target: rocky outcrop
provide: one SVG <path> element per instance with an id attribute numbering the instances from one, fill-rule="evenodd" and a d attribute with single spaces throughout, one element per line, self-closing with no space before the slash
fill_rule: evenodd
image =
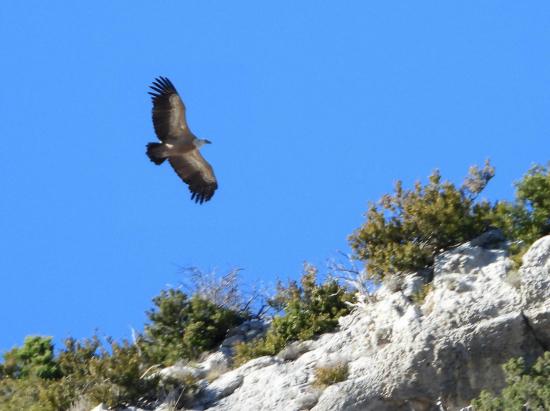
<path id="1" fill-rule="evenodd" d="M 392 292 L 384 286 L 377 291 L 375 303 L 342 319 L 339 331 L 309 343 L 309 351 L 287 359 L 259 359 L 263 364 L 251 368 L 248 364 L 230 372 L 242 376 L 242 381 L 232 394 L 204 406 L 214 410 L 250 409 L 281 410 L 313 409 L 318 410 L 456 410 L 467 405 L 483 388 L 497 390 L 505 383 L 500 365 L 512 357 L 522 356 L 532 361 L 548 348 L 550 338 L 550 236 L 536 242 L 525 255 L 520 271 L 515 271 L 501 240 L 495 232 L 437 256 L 434 269 L 433 288 L 421 304 L 414 303 L 410 296 L 418 289 L 419 281 L 415 275 L 407 276 L 403 290 Z M 346 381 L 333 385 L 321 391 L 311 385 L 316 367 L 328 361 L 349 363 L 349 375 Z"/>
<path id="2" fill-rule="evenodd" d="M 468 405 L 481 389 L 498 390 L 503 387 L 504 381 L 501 365 L 512 357 L 523 356 L 529 363 L 550 347 L 550 235 L 538 240 L 523 257 L 522 267 L 516 270 L 507 255 L 504 240 L 496 233 L 490 233 L 480 238 L 439 255 L 434 266 L 432 288 L 423 301 L 418 301 L 423 281 L 414 274 L 406 276 L 404 287 L 398 290 L 384 285 L 375 294 L 373 302 L 341 319 L 338 332 L 323 335 L 315 340 L 292 345 L 275 357 L 261 357 L 220 375 L 210 383 L 205 382 L 193 409 L 223 410 L 301 410 L 332 411 L 337 410 L 406 411 L 458 410 Z M 349 372 L 347 379 L 323 389 L 313 385 L 315 369 L 321 365 L 347 363 Z"/>

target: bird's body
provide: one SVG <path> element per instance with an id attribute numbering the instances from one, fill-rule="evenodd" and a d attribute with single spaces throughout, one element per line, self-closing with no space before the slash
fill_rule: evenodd
<path id="1" fill-rule="evenodd" d="M 199 148 L 211 142 L 204 139 L 198 139 L 189 129 L 186 119 L 185 106 L 174 86 L 167 78 L 159 77 L 153 83 L 151 92 L 153 104 L 153 123 L 156 134 L 161 143 L 148 143 L 146 152 L 151 161 L 159 166 L 167 159 L 180 178 L 188 185 L 192 195 L 191 199 L 201 204 L 206 201 L 210 200 L 218 186 L 212 167 L 200 154 Z"/>

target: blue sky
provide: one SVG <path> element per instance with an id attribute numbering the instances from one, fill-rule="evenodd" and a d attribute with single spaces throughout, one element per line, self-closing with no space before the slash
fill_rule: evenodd
<path id="1" fill-rule="evenodd" d="M 400 177 L 408 185 L 439 167 L 444 176 L 459 184 L 470 166 L 490 157 L 498 172 L 485 194 L 490 199 L 513 198 L 513 183 L 535 162 L 544 163 L 550 158 L 550 3 L 546 1 L 377 2 L 355 1 L 135 1 L 69 1 L 5 0 L 0 7 L 1 78 L 0 167 L 0 271 L 2 291 L 0 302 L 0 352 L 20 343 L 27 334 L 54 335 L 57 342 L 70 335 L 79 338 L 98 332 L 120 338 L 130 336 L 130 327 L 141 328 L 152 299 L 164 286 L 185 280 L 178 268 L 193 265 L 205 270 L 242 267 L 244 282 L 271 285 L 276 278 L 297 278 L 305 260 L 322 265 L 339 250 L 348 251 L 346 237 L 362 223 L 368 201 L 380 198 Z M 187 103 L 189 124 L 195 133 L 214 142 L 202 152 L 214 167 L 221 187 L 211 202 L 201 207 L 191 202 L 186 188 L 168 166 L 156 167 L 145 158 L 144 144 L 154 140 L 147 87 L 158 74 L 170 77 Z"/>

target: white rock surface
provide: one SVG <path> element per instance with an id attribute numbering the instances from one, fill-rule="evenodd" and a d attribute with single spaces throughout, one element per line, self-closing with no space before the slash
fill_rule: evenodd
<path id="1" fill-rule="evenodd" d="M 437 256 L 434 268 L 433 288 L 420 306 L 412 302 L 412 296 L 422 287 L 417 275 L 408 275 L 400 291 L 384 285 L 376 293 L 375 302 L 340 319 L 339 331 L 321 336 L 316 340 L 294 344 L 275 357 L 260 357 L 221 375 L 210 383 L 205 379 L 201 381 L 202 389 L 193 410 L 245 410 L 294 411 L 311 409 L 317 411 L 447 411 L 464 409 L 482 389 L 499 390 L 504 384 L 501 364 L 513 357 L 523 356 L 530 362 L 550 347 L 550 235 L 538 240 L 523 257 L 523 266 L 517 271 L 503 249 L 503 237 L 493 232 Z M 232 340 L 223 344 L 219 352 L 212 354 L 191 370 L 187 366 L 171 367 L 162 371 L 166 376 L 193 371 L 200 379 L 215 371 L 225 371 L 231 352 Z M 316 367 L 333 363 L 347 363 L 350 369 L 347 380 L 322 389 L 312 386 Z M 238 340 L 252 330 L 252 334 L 264 331 L 261 324 L 246 324 L 229 336 Z"/>
<path id="2" fill-rule="evenodd" d="M 293 410 L 312 409 L 318 411 L 346 410 L 399 411 L 458 410 L 467 406 L 482 388 L 499 389 L 504 383 L 501 364 L 513 357 L 523 356 L 530 360 L 536 359 L 550 344 L 550 236 L 538 240 L 525 256 L 519 273 L 514 273 L 512 262 L 507 258 L 505 250 L 493 247 L 503 245 L 498 235 L 491 234 L 437 256 L 434 273 L 433 288 L 420 307 L 411 301 L 411 296 L 419 287 L 417 276 L 407 276 L 403 290 L 393 292 L 384 286 L 378 290 L 375 303 L 340 320 L 340 327 L 337 332 L 320 336 L 317 340 L 294 346 L 276 357 L 261 357 L 223 375 L 205 387 L 200 408 L 210 410 Z M 322 390 L 312 387 L 315 367 L 332 362 L 348 362 L 349 375 L 347 380 Z M 514 274 L 519 275 L 520 280 L 516 287 L 508 277 Z"/>

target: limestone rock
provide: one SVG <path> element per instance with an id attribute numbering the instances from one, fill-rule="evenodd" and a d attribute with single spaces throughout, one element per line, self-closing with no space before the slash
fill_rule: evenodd
<path id="1" fill-rule="evenodd" d="M 242 383 L 244 378 L 242 374 L 238 372 L 231 371 L 219 377 L 210 384 L 203 390 L 200 401 L 206 404 L 210 404 L 219 399 L 227 396 L 233 393 Z"/>
<path id="2" fill-rule="evenodd" d="M 523 264 L 523 268 L 530 268 L 532 267 L 544 269 L 550 269 L 550 236 L 545 236 L 535 242 L 525 254 L 522 259 Z"/>
<path id="3" fill-rule="evenodd" d="M 445 411 L 468 410 L 469 403 L 483 389 L 498 390 L 504 386 L 502 364 L 511 358 L 523 356 L 529 363 L 550 347 L 550 236 L 537 240 L 523 258 L 523 265 L 517 270 L 507 256 L 506 243 L 499 232 L 490 232 L 479 238 L 441 254 L 435 258 L 432 289 L 422 302 L 414 303 L 412 296 L 422 287 L 422 275 L 407 274 L 400 288 L 387 284 L 380 288 L 370 303 L 339 320 L 339 329 L 311 341 L 294 343 L 277 355 L 257 358 L 229 371 L 232 348 L 236 341 L 248 341 L 265 332 L 266 324 L 259 321 L 249 321 L 232 330 L 218 352 L 212 354 L 194 367 L 182 364 L 162 370 L 161 375 L 179 376 L 192 372 L 198 378 L 201 389 L 193 410 L 205 409 L 215 411 L 237 410 L 296 411 L 302 410 L 327 411 Z M 313 385 L 315 370 L 319 365 L 346 362 L 349 370 L 347 380 L 322 389 Z M 156 411 L 170 409 L 165 404 Z"/>
<path id="4" fill-rule="evenodd" d="M 287 345 L 281 352 L 277 354 L 277 358 L 287 361 L 294 361 L 303 354 L 311 349 L 312 344 L 311 341 L 296 341 Z"/>

